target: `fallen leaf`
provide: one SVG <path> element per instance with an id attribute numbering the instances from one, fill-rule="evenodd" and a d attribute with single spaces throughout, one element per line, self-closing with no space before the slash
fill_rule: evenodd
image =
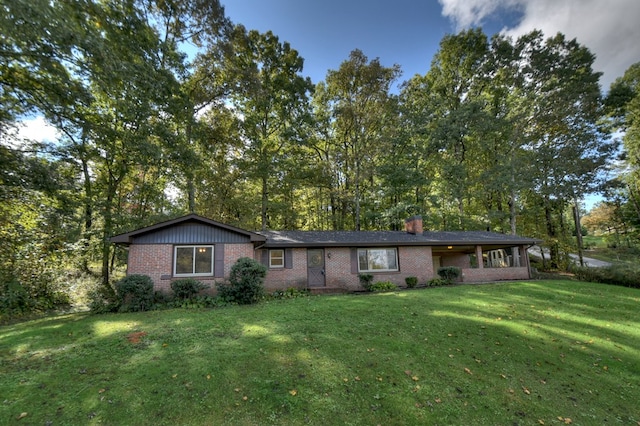
<path id="1" fill-rule="evenodd" d="M 28 413 L 27 412 L 23 412 L 15 419 L 20 420 L 28 416 Z"/>
<path id="2" fill-rule="evenodd" d="M 528 395 L 530 395 L 530 392 L 528 388 L 526 387 L 524 387 L 522 388 L 524 393 Z"/>
<path id="3" fill-rule="evenodd" d="M 413 381 L 418 381 L 419 379 L 419 377 L 414 375 L 414 376 L 411 377 Z"/>
<path id="4" fill-rule="evenodd" d="M 412 373 L 411 370 L 405 370 L 404 373 L 409 376 L 411 376 Z"/>
<path id="5" fill-rule="evenodd" d="M 377 377 L 377 380 L 381 382 L 383 381 L 383 378 L 381 377 Z"/>
<path id="6" fill-rule="evenodd" d="M 473 374 L 471 370 L 470 369 L 465 367 L 464 370 L 466 373 L 471 375 Z"/>
<path id="7" fill-rule="evenodd" d="M 439 398 L 436 398 L 434 401 L 437 403 L 441 403 L 443 401 Z"/>
<path id="8" fill-rule="evenodd" d="M 208 374 L 206 377 L 208 381 L 209 380 L 211 379 L 211 375 Z"/>
<path id="9" fill-rule="evenodd" d="M 343 378 L 343 380 L 345 383 L 349 381 L 349 379 L 347 378 Z"/>
<path id="10" fill-rule="evenodd" d="M 572 422 L 571 418 L 565 418 L 564 421 L 565 424 L 572 424 Z"/>
<path id="11" fill-rule="evenodd" d="M 544 420 L 539 419 L 538 422 L 540 425 L 545 425 L 545 424 Z"/>
<path id="12" fill-rule="evenodd" d="M 173 374 L 172 377 L 173 378 L 175 378 L 173 379 L 177 378 L 177 374 Z"/>
<path id="13" fill-rule="evenodd" d="M 509 393 L 513 394 L 516 392 L 511 388 L 509 388 L 508 391 Z"/>
<path id="14" fill-rule="evenodd" d="M 295 389 L 291 390 L 289 392 L 290 395 L 295 396 L 297 395 L 297 390 Z"/>
<path id="15" fill-rule="evenodd" d="M 247 396 L 243 396 L 242 400 L 245 401 L 249 400 L 248 399 L 248 397 Z"/>
<path id="16" fill-rule="evenodd" d="M 505 374 L 501 374 L 501 376 L 500 374 L 501 378 L 506 379 L 507 378 Z"/>
<path id="17" fill-rule="evenodd" d="M 235 388 L 234 391 L 236 392 L 240 392 L 241 389 L 239 388 Z"/>
<path id="18" fill-rule="evenodd" d="M 103 388 L 99 390 L 98 393 L 101 394 L 105 392 L 107 390 Z"/>
<path id="19" fill-rule="evenodd" d="M 359 376 L 357 376 L 353 379 L 356 381 L 360 381 L 361 380 Z"/>

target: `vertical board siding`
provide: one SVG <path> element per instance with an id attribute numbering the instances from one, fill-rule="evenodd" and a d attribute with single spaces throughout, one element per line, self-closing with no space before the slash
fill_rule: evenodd
<path id="1" fill-rule="evenodd" d="M 212 226 L 196 223 L 186 223 L 135 237 L 134 243 L 141 244 L 188 244 L 209 243 L 245 243 L 250 241 L 248 236 Z"/>

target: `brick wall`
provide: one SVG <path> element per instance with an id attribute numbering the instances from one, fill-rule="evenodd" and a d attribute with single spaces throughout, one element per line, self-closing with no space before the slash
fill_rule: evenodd
<path id="1" fill-rule="evenodd" d="M 173 263 L 174 245 L 170 244 L 133 244 L 129 247 L 127 271 L 127 274 L 139 274 L 148 275 L 154 281 L 154 289 L 160 291 L 167 293 L 171 292 L 171 282 L 180 279 L 173 277 Z M 254 253 L 252 244 L 228 244 L 224 244 L 224 276 L 228 278 L 232 266 L 240 257 L 253 257 Z M 196 277 L 196 279 L 210 286 L 208 293 L 212 294 L 215 293 L 215 281 L 223 278 L 203 277 Z M 214 256 L 219 256 L 218 252 L 214 248 Z"/>
<path id="2" fill-rule="evenodd" d="M 326 286 L 336 288 L 344 288 L 352 291 L 361 290 L 357 274 L 351 274 L 351 248 L 329 248 L 325 250 L 325 270 Z"/>
<path id="3" fill-rule="evenodd" d="M 294 248 L 292 251 L 292 268 L 272 268 L 268 270 L 264 285 L 266 290 L 270 291 L 282 289 L 286 289 L 291 287 L 300 288 L 307 288 L 307 252 L 306 248 Z M 256 261 L 261 261 L 262 250 L 257 250 L 255 254 Z"/>
<path id="4" fill-rule="evenodd" d="M 129 247 L 127 271 L 127 274 L 137 274 L 148 275 L 153 280 L 155 290 L 170 292 L 170 280 L 161 278 L 164 276 L 171 276 L 172 272 L 173 252 L 173 245 L 169 244 L 134 244 Z"/>
<path id="5" fill-rule="evenodd" d="M 252 244 L 224 244 L 224 277 L 227 278 L 229 277 L 232 266 L 236 263 L 239 258 L 245 257 L 254 258 L 254 250 Z"/>
<path id="6" fill-rule="evenodd" d="M 506 280 L 521 280 L 530 278 L 528 267 L 509 267 L 505 268 L 462 269 L 462 282 L 484 282 Z"/>
<path id="7" fill-rule="evenodd" d="M 448 255 L 442 255 L 441 260 L 442 267 L 447 266 L 453 266 L 458 267 L 462 269 L 469 268 L 471 267 L 469 254 L 450 254 L 452 255 L 446 254 Z"/>
<path id="8" fill-rule="evenodd" d="M 142 274 L 150 276 L 154 282 L 155 290 L 171 293 L 170 283 L 177 278 L 172 277 L 174 245 L 169 244 L 134 244 L 129 247 L 127 274 Z M 398 247 L 400 271 L 374 273 L 374 281 L 390 281 L 400 286 L 405 286 L 405 277 L 416 276 L 420 284 L 424 284 L 436 275 L 433 266 L 431 247 L 416 247 Z M 352 273 L 351 248 L 327 248 L 325 252 L 326 287 L 342 288 L 352 291 L 362 290 L 357 273 Z M 442 256 L 442 266 L 457 266 L 463 269 L 462 282 L 483 282 L 488 281 L 526 279 L 530 278 L 528 267 L 508 268 L 470 268 L 468 255 Z M 265 288 L 270 291 L 292 287 L 307 288 L 307 248 L 294 248 L 292 252 L 292 268 L 269 269 L 265 281 Z M 224 244 L 224 276 L 228 278 L 232 266 L 240 257 L 250 257 L 260 261 L 260 250 L 254 251 L 252 244 Z M 210 285 L 210 293 L 215 293 L 215 279 L 199 277 L 199 281 Z"/>
<path id="9" fill-rule="evenodd" d="M 431 247 L 417 247 L 398 247 L 399 265 L 399 271 L 395 272 L 387 272 L 371 273 L 374 277 L 374 282 L 383 281 L 390 281 L 399 286 L 405 286 L 405 277 L 416 276 L 419 283 L 424 283 L 433 277 L 433 268 Z M 331 258 L 326 258 L 326 283 L 327 287 L 336 287 L 348 289 L 353 291 L 362 290 L 357 273 L 352 273 L 351 260 L 351 248 L 332 248 L 325 251 L 331 254 Z"/>

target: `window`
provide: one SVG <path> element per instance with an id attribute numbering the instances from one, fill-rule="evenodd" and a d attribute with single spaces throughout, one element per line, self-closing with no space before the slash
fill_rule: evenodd
<path id="1" fill-rule="evenodd" d="M 213 275 L 213 267 L 214 263 L 213 258 L 214 249 L 213 246 L 176 246 L 174 254 L 174 276 L 209 276 Z"/>
<path id="2" fill-rule="evenodd" d="M 381 249 L 375 248 L 377 249 L 358 249 L 358 266 L 359 272 L 373 272 L 396 271 L 398 270 L 397 252 L 396 248 L 387 248 Z"/>
<path id="3" fill-rule="evenodd" d="M 279 249 L 275 250 L 269 250 L 269 267 L 272 268 L 284 268 L 285 264 L 284 251 L 285 250 Z"/>

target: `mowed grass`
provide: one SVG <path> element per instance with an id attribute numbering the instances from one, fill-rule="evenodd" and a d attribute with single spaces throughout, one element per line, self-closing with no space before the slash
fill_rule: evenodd
<path id="1" fill-rule="evenodd" d="M 178 310 L 93 316 L 75 314 L 0 327 L 0 424 L 210 425 L 334 425 L 540 425 L 566 424 L 581 425 L 640 425 L 640 292 L 634 289 L 568 281 L 533 281 L 434 288 L 381 294 L 312 297 L 211 310 Z"/>

